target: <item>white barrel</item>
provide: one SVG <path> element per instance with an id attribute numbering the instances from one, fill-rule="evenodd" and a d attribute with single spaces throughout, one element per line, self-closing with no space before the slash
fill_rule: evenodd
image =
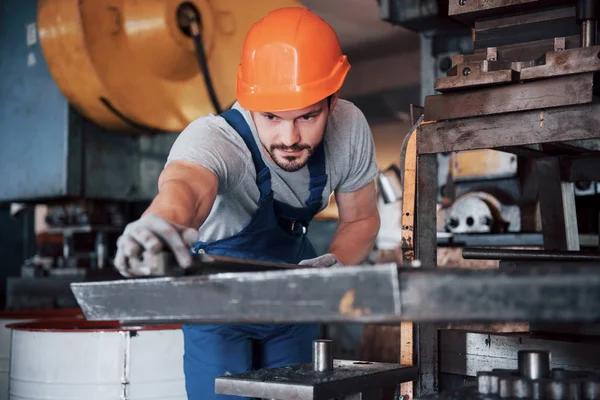
<path id="1" fill-rule="evenodd" d="M 49 309 L 45 310 L 34 310 L 12 311 L 6 311 L 0 312 L 0 400 L 9 400 L 9 389 L 8 391 L 9 381 L 10 356 L 11 348 L 11 330 L 6 328 L 7 325 L 20 322 L 37 320 L 41 319 L 58 318 L 73 318 L 78 316 L 83 317 L 82 311 L 78 309 Z"/>
<path id="2" fill-rule="evenodd" d="M 12 344 L 10 374 L 10 399 L 37 399 L 118 400 L 141 399 L 186 400 L 186 395 L 183 368 L 183 335 L 180 326 L 122 326 L 115 322 L 106 322 L 67 320 L 56 320 L 14 324 L 9 326 L 12 330 Z"/>

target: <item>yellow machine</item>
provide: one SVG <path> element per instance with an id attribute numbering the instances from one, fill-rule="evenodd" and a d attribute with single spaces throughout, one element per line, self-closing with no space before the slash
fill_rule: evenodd
<path id="1" fill-rule="evenodd" d="M 199 58 L 206 57 L 206 64 L 218 102 L 225 107 L 235 101 L 235 79 L 244 36 L 251 25 L 272 9 L 287 6 L 303 6 L 296 0 L 264 0 L 259 2 L 230 0 L 197 0 L 186 2 L 179 0 L 114 0 L 92 1 L 64 0 L 39 0 L 38 5 L 38 24 L 40 44 L 51 74 L 63 94 L 79 112 L 99 125 L 112 130 L 127 131 L 133 128 L 147 127 L 158 131 L 179 132 L 195 118 L 216 111 L 210 97 L 206 77 L 200 66 Z M 192 26 L 197 15 L 201 29 L 195 32 Z M 194 45 L 194 36 L 199 38 L 200 48 Z"/>

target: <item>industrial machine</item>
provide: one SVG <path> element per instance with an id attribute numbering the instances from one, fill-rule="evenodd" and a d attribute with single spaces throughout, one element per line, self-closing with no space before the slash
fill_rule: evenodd
<path id="1" fill-rule="evenodd" d="M 0 203 L 48 204 L 47 235 L 37 238 L 37 251 L 23 265 L 20 272 L 7 277 L 7 307 L 12 309 L 74 306 L 68 283 L 98 276 L 103 268 L 111 268 L 116 238 L 127 222 L 136 219 L 157 192 L 157 179 L 177 134 L 199 116 L 220 112 L 234 102 L 237 62 L 248 27 L 273 8 L 302 4 L 294 0 L 268 0 L 255 4 L 237 1 L 150 1 L 2 0 L 0 4 L 0 105 L 0 124 L 2 131 L 0 150 Z M 60 236 L 58 245 L 52 237 Z"/>

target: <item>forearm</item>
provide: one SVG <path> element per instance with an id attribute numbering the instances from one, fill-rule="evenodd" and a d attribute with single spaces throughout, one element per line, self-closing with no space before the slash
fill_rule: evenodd
<path id="1" fill-rule="evenodd" d="M 380 219 L 378 214 L 361 220 L 350 222 L 341 222 L 337 230 L 330 247 L 329 252 L 335 255 L 342 264 L 347 265 L 356 265 L 362 263 L 369 255 L 373 248 L 380 226 Z"/>
<path id="2" fill-rule="evenodd" d="M 178 161 L 169 164 L 162 172 L 158 183 L 158 194 L 144 214 L 154 214 L 172 223 L 197 229 L 202 225 L 209 214 L 216 196 L 218 184 L 216 176 L 206 169 L 196 164 Z"/>
<path id="3" fill-rule="evenodd" d="M 158 194 L 144 214 L 154 214 L 170 222 L 184 226 L 197 228 L 199 225 L 196 221 L 196 217 L 198 206 L 195 194 L 187 183 L 178 179 L 172 179 L 161 183 Z"/>

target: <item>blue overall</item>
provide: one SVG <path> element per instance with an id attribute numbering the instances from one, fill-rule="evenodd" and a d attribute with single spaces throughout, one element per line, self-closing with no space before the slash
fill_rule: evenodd
<path id="1" fill-rule="evenodd" d="M 241 373 L 252 369 L 271 368 L 307 362 L 311 361 L 311 345 L 317 334 L 317 326 L 313 324 L 300 325 L 184 325 L 184 367 L 187 395 L 190 400 L 230 399 L 241 398 L 214 394 L 214 379 L 219 376 Z M 193 251 L 234 257 L 291 263 L 298 263 L 302 260 L 316 257 L 315 251 L 305 234 L 308 224 L 319 210 L 322 202 L 322 193 L 327 180 L 324 149 L 322 143 L 315 151 L 307 163 L 310 175 L 309 188 L 310 193 L 304 208 L 295 208 L 273 199 L 270 170 L 264 162 L 251 130 L 244 118 L 237 110 L 231 109 L 220 115 L 240 134 L 251 153 L 257 176 L 256 181 L 260 194 L 257 210 L 249 223 L 236 235 L 209 243 L 199 242 L 195 244 Z"/>

